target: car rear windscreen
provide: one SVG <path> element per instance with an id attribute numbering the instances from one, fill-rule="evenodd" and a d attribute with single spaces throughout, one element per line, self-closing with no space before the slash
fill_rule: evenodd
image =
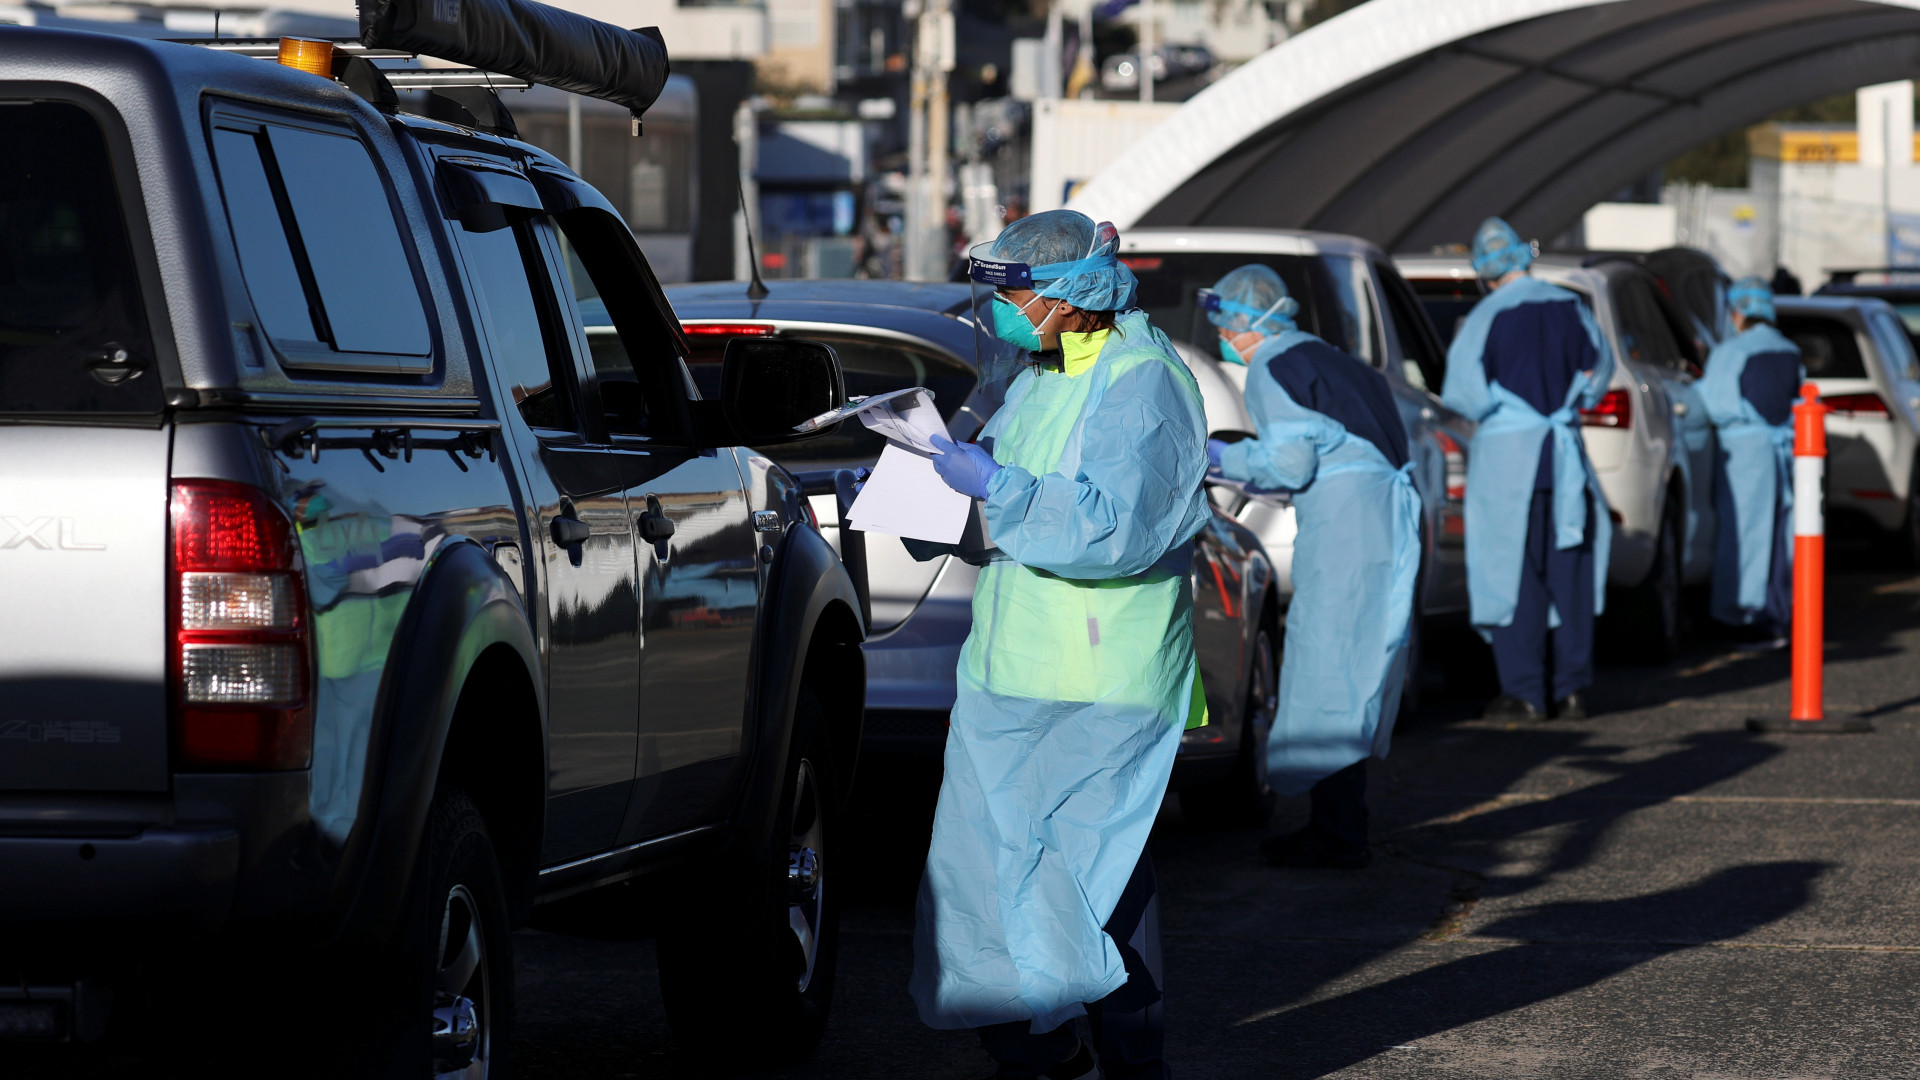
<path id="1" fill-rule="evenodd" d="M 1449 345 L 1461 321 L 1465 319 L 1484 294 L 1482 285 L 1476 279 L 1424 278 L 1407 277 L 1407 280 L 1420 300 L 1444 345 Z"/>
<path id="2" fill-rule="evenodd" d="M 839 361 L 848 398 L 855 398 L 922 386 L 934 392 L 935 406 L 943 420 L 950 421 L 975 388 L 975 376 L 971 368 L 946 356 L 887 340 L 808 334 L 804 336 L 832 347 Z M 871 465 L 879 456 L 887 441 L 855 420 L 842 423 L 832 433 L 817 438 L 767 449 L 766 454 L 786 467 L 803 470 Z M 717 400 L 721 397 L 721 370 L 727 338 L 695 334 L 690 335 L 694 348 L 688 359 L 689 368 L 704 399 Z"/>
<path id="3" fill-rule="evenodd" d="M 1800 348 L 1807 376 L 1812 379 L 1833 378 L 1869 378 L 1853 327 L 1843 320 L 1820 316 L 1796 315 L 1782 315 L 1779 320 L 1779 330 Z"/>
<path id="4" fill-rule="evenodd" d="M 0 102 L 0 145 L 6 145 L 11 164 L 0 170 L 0 414 L 154 414 L 163 408 L 163 394 L 111 157 L 100 124 L 87 110 L 68 102 Z"/>

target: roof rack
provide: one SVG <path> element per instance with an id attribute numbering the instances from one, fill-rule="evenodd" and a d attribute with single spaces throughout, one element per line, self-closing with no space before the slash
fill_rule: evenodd
<path id="1" fill-rule="evenodd" d="M 315 55 L 294 65 L 321 75 L 329 74 L 382 109 L 397 109 L 396 90 L 522 89 L 536 83 L 626 106 L 632 114 L 634 135 L 640 134 L 643 113 L 658 97 L 669 75 L 669 53 L 657 26 L 628 30 L 532 0 L 360 0 L 360 40 L 315 42 Z M 223 39 L 174 39 L 250 57 L 284 56 L 282 45 L 311 39 Z M 376 68 L 370 61 L 421 56 L 447 61 L 463 67 L 397 70 Z"/>
<path id="2" fill-rule="evenodd" d="M 378 68 L 378 73 L 390 87 L 396 91 L 475 87 L 497 90 L 524 90 L 533 85 L 529 80 L 461 65 L 414 69 Z M 176 43 L 192 45 L 249 57 L 272 59 L 278 58 L 281 38 L 222 39 L 166 39 Z M 420 54 L 393 49 L 370 48 L 353 39 L 316 39 L 329 41 L 335 53 L 367 60 L 413 60 Z"/>

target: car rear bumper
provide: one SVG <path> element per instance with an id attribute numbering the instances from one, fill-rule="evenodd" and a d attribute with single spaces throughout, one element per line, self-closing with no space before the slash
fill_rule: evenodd
<path id="1" fill-rule="evenodd" d="M 127 838 L 0 837 L 0 919 L 10 923 L 91 923 L 136 921 L 181 924 L 198 929 L 214 929 L 224 921 L 233 901 L 241 845 L 236 829 L 219 827 L 196 829 L 154 827 Z"/>

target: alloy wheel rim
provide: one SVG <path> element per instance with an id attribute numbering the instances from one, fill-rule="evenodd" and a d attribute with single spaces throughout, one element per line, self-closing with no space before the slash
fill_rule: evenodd
<path id="1" fill-rule="evenodd" d="M 491 1009 L 487 946 L 478 903 L 465 885 L 456 883 L 447 892 L 440 924 L 432 1018 L 435 1080 L 483 1080 L 489 1074 Z"/>
<path id="2" fill-rule="evenodd" d="M 788 924 L 800 953 L 796 989 L 803 994 L 809 989 L 816 968 L 821 942 L 824 907 L 823 853 L 824 845 L 824 814 L 818 782 L 810 760 L 802 759 L 797 772 L 789 849 L 788 880 Z"/>

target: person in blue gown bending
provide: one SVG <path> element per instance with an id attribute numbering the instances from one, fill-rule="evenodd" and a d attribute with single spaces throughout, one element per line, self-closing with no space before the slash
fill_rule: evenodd
<path id="1" fill-rule="evenodd" d="M 1464 320 L 1449 349 L 1442 401 L 1479 425 L 1470 447 L 1465 513 L 1470 619 L 1492 645 L 1502 692 L 1484 711 L 1487 719 L 1538 721 L 1553 715 L 1574 720 L 1587 714 L 1582 692 L 1592 684 L 1593 626 L 1602 609 L 1611 532 L 1608 508 L 1581 439 L 1578 410 L 1597 406 L 1613 373 L 1612 353 L 1579 296 L 1529 275 L 1532 250 L 1503 219 L 1489 218 L 1477 231 L 1472 248 L 1475 273 L 1495 286 Z"/>
<path id="2" fill-rule="evenodd" d="M 1708 414 L 1717 429 L 1719 448 L 1716 493 L 1719 527 L 1710 609 L 1715 620 L 1748 630 L 1752 648 L 1784 647 L 1790 629 L 1792 604 L 1790 514 L 1792 503 L 1792 406 L 1806 377 L 1799 348 L 1773 326 L 1776 317 L 1771 287 L 1757 276 L 1738 281 L 1728 293 L 1737 334 L 1712 349 L 1700 388 Z"/>
<path id="3" fill-rule="evenodd" d="M 1304 830 L 1266 840 L 1261 850 L 1274 865 L 1358 868 L 1370 862 L 1365 799 L 1365 761 L 1387 753 L 1402 686 L 1420 555 L 1420 500 L 1412 487 L 1407 435 L 1384 375 L 1294 324 L 1297 306 L 1272 268 L 1253 263 L 1233 270 L 1200 298 L 1218 332 L 1223 355 L 1247 364 L 1246 403 L 1259 437 L 1232 443 L 1209 440 L 1209 460 L 1224 476 L 1263 489 L 1292 491 L 1298 530 L 1292 557 L 1293 598 L 1288 613 L 1278 712 L 1264 751 L 1270 784 L 1285 795 L 1310 790 L 1312 813 Z"/>

